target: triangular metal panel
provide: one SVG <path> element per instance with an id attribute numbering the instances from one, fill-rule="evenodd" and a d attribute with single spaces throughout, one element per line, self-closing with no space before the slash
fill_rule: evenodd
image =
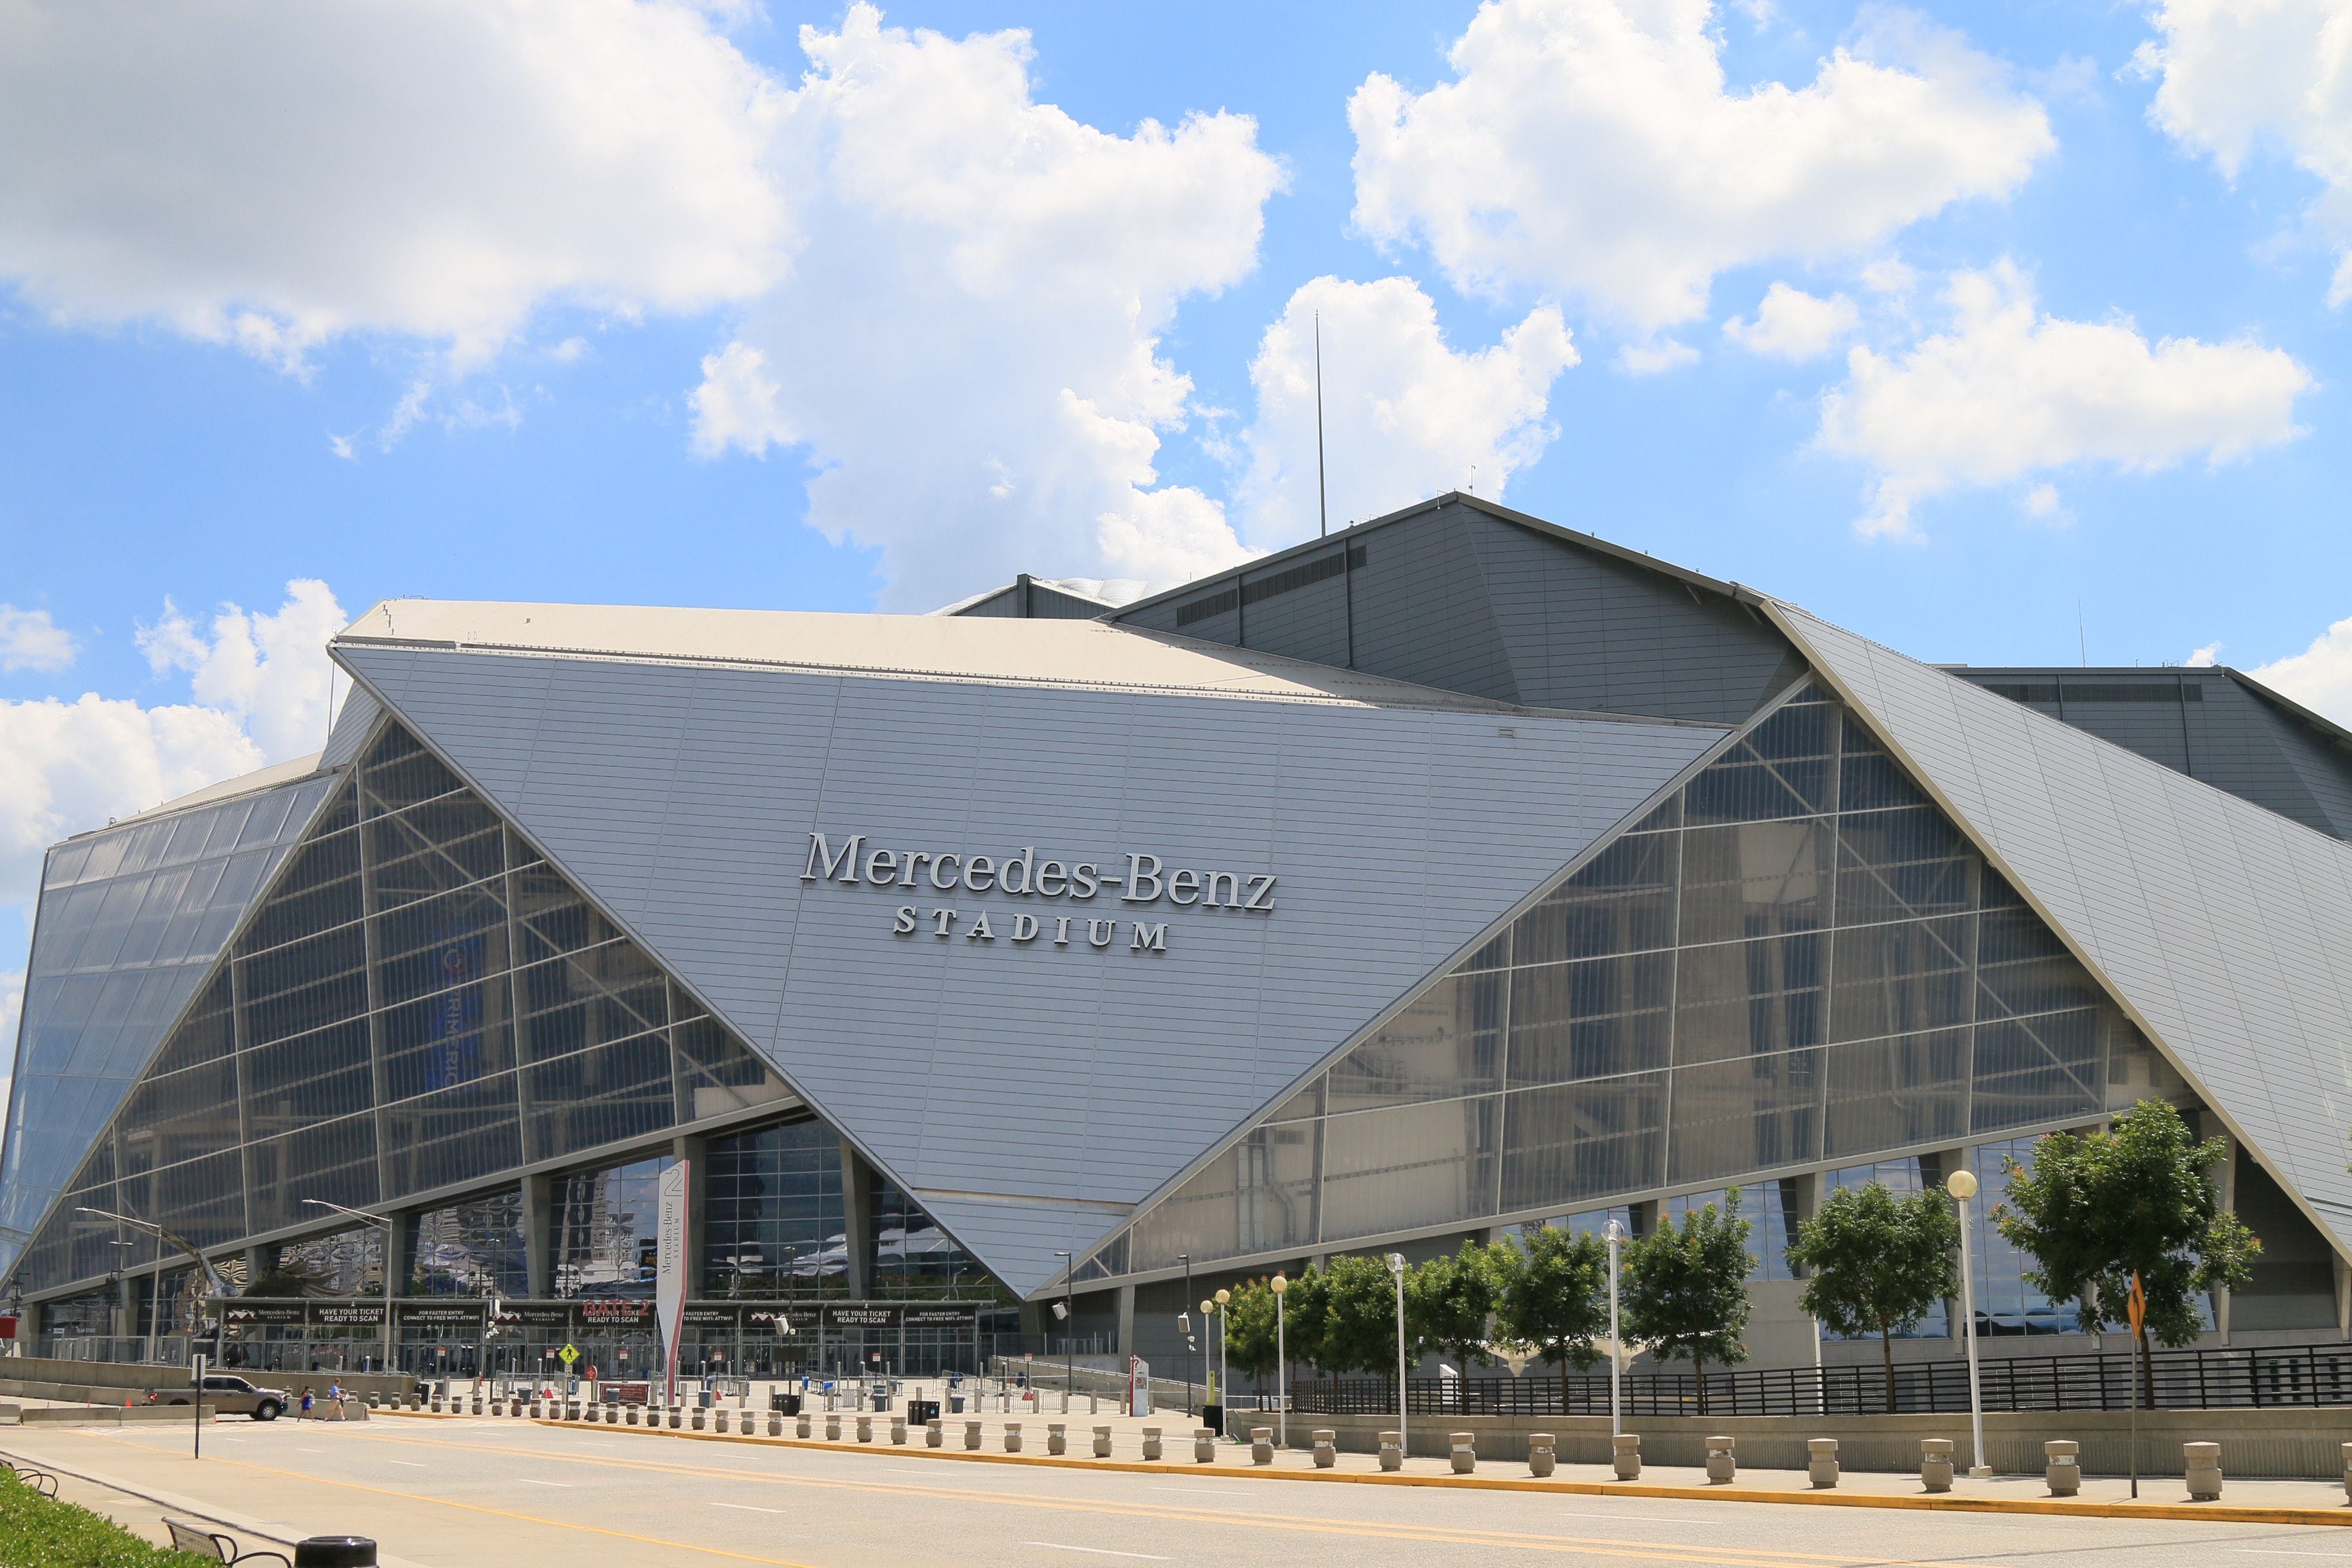
<path id="1" fill-rule="evenodd" d="M 1083 1263 L 1090 1247 L 1113 1226 L 1124 1223 L 1124 1216 L 1097 1205 L 1044 1202 L 1019 1202 L 957 1197 L 931 1194 L 916 1194 L 925 1212 L 970 1252 L 986 1261 L 992 1273 L 1027 1296 L 1060 1281 L 1066 1266 L 1062 1252 Z"/>
<path id="2" fill-rule="evenodd" d="M 1551 715 L 1277 701 L 341 645 L 343 662 L 782 1072 L 907 1191 L 1034 1204 L 1133 1204 L 1191 1163 L 1720 738 L 1717 728 Z M 813 831 L 898 847 L 1099 858 L 1108 871 L 1130 849 L 1183 865 L 1278 874 L 1274 916 L 1153 909 L 1171 922 L 1165 955 L 890 934 L 898 893 L 802 881 Z M 1003 1280 L 1025 1294 L 1047 1279 L 963 1237 Z M 1002 900 L 934 898 L 926 888 L 914 903 L 1010 912 Z M 1073 914 L 1116 919 L 1137 911 L 1108 893 Z"/>
<path id="3" fill-rule="evenodd" d="M 1771 612 L 2085 962 L 2263 1163 L 2352 1251 L 2352 1178 L 2345 1169 L 2345 1136 L 2352 1099 L 2352 847 L 1786 605 Z"/>

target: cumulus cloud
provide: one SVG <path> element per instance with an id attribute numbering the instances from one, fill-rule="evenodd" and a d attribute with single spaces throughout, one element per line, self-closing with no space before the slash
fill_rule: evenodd
<path id="1" fill-rule="evenodd" d="M 2220 654 L 2224 645 L 2217 641 L 2200 647 L 2193 651 L 2185 662 L 2188 668 L 2212 668 L 2218 665 Z"/>
<path id="2" fill-rule="evenodd" d="M 2139 46 L 2134 63 L 2159 83 L 2147 114 L 2152 122 L 2188 150 L 2208 155 L 2232 179 L 2261 150 L 2275 148 L 2326 187 L 2311 216 L 2340 246 L 2329 299 L 2338 306 L 2352 297 L 2352 15 L 2339 0 L 2164 0 L 2153 9 L 2158 37 Z"/>
<path id="3" fill-rule="evenodd" d="M 9 605 L 0 604 L 0 674 L 29 670 L 53 673 L 70 667 L 79 651 L 75 637 L 56 624 L 47 610 L 19 610 Z"/>
<path id="4" fill-rule="evenodd" d="M 1842 293 L 1823 300 L 1777 280 L 1769 286 L 1751 321 L 1732 317 L 1724 323 L 1724 334 L 1738 345 L 1758 354 L 1798 363 L 1823 356 L 1859 326 L 1860 311 L 1853 300 Z"/>
<path id="5" fill-rule="evenodd" d="M 1348 113 L 1358 141 L 1356 223 L 1381 243 L 1424 245 L 1457 288 L 1572 296 L 1645 331 L 1701 317 L 1717 272 L 1760 260 L 1850 254 L 1959 200 L 2006 195 L 2054 145 L 2042 106 L 2011 89 L 2001 68 L 1949 35 L 1896 22 L 1823 60 L 1811 83 L 1729 87 L 1708 0 L 1489 0 L 1451 49 L 1453 79 L 1420 94 L 1376 73 L 1352 97 Z"/>
<path id="6" fill-rule="evenodd" d="M 188 673 L 194 697 L 230 716 L 273 761 L 322 746 L 330 717 L 331 668 L 323 652 L 326 642 L 350 620 L 325 583 L 314 579 L 297 579 L 287 584 L 285 601 L 275 614 L 250 612 L 230 603 L 216 611 L 206 632 L 168 600 L 159 622 L 139 628 L 138 645 L 158 674 L 175 669 Z"/>
<path id="7" fill-rule="evenodd" d="M 795 447 L 819 471 L 809 484 L 809 520 L 831 539 L 882 548 L 886 607 L 926 608 L 1024 570 L 1057 574 L 1088 569 L 1163 582 L 1240 560 L 1243 550 L 1211 497 L 1159 484 L 1160 441 L 1188 422 L 1192 384 L 1159 350 L 1180 300 L 1231 285 L 1255 265 L 1264 205 L 1284 179 L 1247 117 L 1216 112 L 1110 134 L 1032 98 L 1027 34 L 1015 31 L 959 38 L 891 27 L 862 3 L 833 31 L 803 29 L 811 70 L 773 105 L 772 162 L 800 207 L 802 241 L 792 275 L 745 309 L 739 329 L 708 361 L 693 399 L 698 452 Z"/>
<path id="8" fill-rule="evenodd" d="M 1579 356 L 1558 309 L 1540 306 L 1484 349 L 1457 350 L 1444 341 L 1432 300 L 1410 279 L 1395 277 L 1362 284 L 1324 276 L 1300 288 L 1264 335 L 1250 370 L 1256 395 L 1256 417 L 1242 437 L 1248 465 L 1241 486 L 1242 507 L 1252 541 L 1280 546 L 1315 534 L 1318 523 L 1316 449 L 1315 330 L 1319 313 L 1322 336 L 1325 440 L 1330 521 L 1334 528 L 1458 487 L 1500 499 L 1513 473 L 1536 460 L 1558 432 L 1544 420 L 1551 384 Z"/>
<path id="9" fill-rule="evenodd" d="M 792 234 L 784 193 L 764 169 L 772 85 L 726 40 L 705 7 L 671 0 L 428 0 L 399 6 L 323 6 L 283 0 L 221 7 L 151 6 L 133 0 L 0 1 L 0 271 L 38 306 L 79 322 L 155 321 L 296 371 L 314 346 L 341 331 L 376 331 L 427 340 L 475 360 L 509 340 L 536 302 L 553 297 L 618 312 L 694 310 L 758 293 L 787 265 Z"/>
<path id="10" fill-rule="evenodd" d="M 1619 368 L 1633 375 L 1654 375 L 1696 363 L 1700 356 L 1697 350 L 1682 342 L 1669 338 L 1623 345 L 1616 357 Z"/>
<path id="11" fill-rule="evenodd" d="M 1817 441 L 1824 450 L 1863 461 L 1876 472 L 1869 510 L 1858 525 L 1864 534 L 1909 536 L 1914 504 L 1960 487 L 2005 485 L 2050 469 L 2095 461 L 2132 471 L 2161 468 L 2197 456 L 2217 464 L 2295 438 L 2295 400 L 2314 384 L 2311 373 L 2284 352 L 2243 341 L 2210 343 L 2189 338 L 2149 342 L 2128 318 L 2072 321 L 2039 313 L 2028 281 L 2006 261 L 1988 271 L 1956 274 L 1947 293 L 1952 325 L 1896 355 L 1858 346 L 1848 356 L 1849 380 L 1825 395 Z"/>
<path id="12" fill-rule="evenodd" d="M 2249 672 L 2252 677 L 2291 699 L 2341 723 L 2352 726 L 2352 617 L 2335 622 L 2302 652 L 2258 667 Z M 2211 649 L 2199 651 L 2219 653 L 2218 643 Z"/>

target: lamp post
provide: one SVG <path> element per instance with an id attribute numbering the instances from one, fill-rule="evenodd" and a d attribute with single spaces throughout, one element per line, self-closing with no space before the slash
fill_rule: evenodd
<path id="1" fill-rule="evenodd" d="M 1286 1416 L 1287 1411 L 1286 1344 L 1284 1307 L 1288 1283 L 1286 1276 L 1277 1272 L 1268 1283 L 1276 1302 L 1277 1315 L 1277 1390 L 1279 1440 L 1281 1446 L 1286 1449 Z"/>
<path id="2" fill-rule="evenodd" d="M 383 1228 L 385 1232 L 383 1271 L 384 1307 L 384 1344 L 383 1371 L 388 1374 L 394 1370 L 395 1340 L 394 1310 L 394 1259 L 392 1254 L 398 1226 L 392 1218 L 367 1211 L 357 1210 L 324 1200 L 306 1198 L 300 1201 L 306 1206 L 320 1206 Z"/>
<path id="3" fill-rule="evenodd" d="M 1203 1400 L 1202 1414 L 1204 1421 L 1209 1407 L 1221 1405 L 1221 1393 L 1216 1373 L 1213 1326 L 1217 1306 L 1213 1298 L 1205 1297 L 1199 1301 L 1199 1309 L 1202 1315 Z M 1223 1415 L 1220 1409 L 1219 1425 L 1223 1425 Z"/>
<path id="4" fill-rule="evenodd" d="M 1220 1288 L 1213 1296 L 1216 1308 L 1216 1340 L 1218 1361 L 1218 1388 L 1220 1396 L 1222 1436 L 1230 1436 L 1230 1416 L 1223 1413 L 1230 1402 L 1229 1328 L 1227 1310 L 1231 1297 L 1230 1289 Z"/>
<path id="5" fill-rule="evenodd" d="M 1393 1279 L 1396 1294 L 1397 1341 L 1399 1377 L 1399 1419 L 1400 1456 L 1410 1452 L 1407 1439 L 1408 1405 L 1407 1384 L 1404 1282 L 1406 1261 L 1402 1253 L 1392 1252 L 1387 1255 L 1386 1261 Z"/>
<path id="6" fill-rule="evenodd" d="M 1179 1329 L 1186 1339 L 1187 1386 L 1187 1414 L 1191 1411 L 1194 1384 L 1192 1375 L 1194 1342 L 1190 1324 L 1184 1312 L 1179 1311 Z M 1179 1261 L 1183 1265 L 1185 1283 L 1184 1300 L 1188 1301 L 1192 1299 L 1192 1272 L 1189 1254 L 1180 1255 Z"/>
<path id="7" fill-rule="evenodd" d="M 1057 1251 L 1056 1255 L 1064 1258 L 1066 1268 L 1065 1293 L 1062 1314 L 1066 1343 L 1066 1377 L 1064 1395 L 1064 1411 L 1068 1411 L 1068 1400 L 1074 1389 L 1074 1344 L 1075 1324 L 1072 1288 L 1073 1254 L 1068 1251 Z"/>
<path id="8" fill-rule="evenodd" d="M 1619 1291 L 1620 1251 L 1625 1235 L 1624 1226 L 1612 1215 L 1607 1221 L 1604 1232 L 1608 1254 L 1608 1281 L 1609 1289 L 1612 1438 L 1620 1435 L 1622 1427 L 1621 1380 L 1623 1359 L 1620 1332 Z"/>
<path id="9" fill-rule="evenodd" d="M 183 1239 L 158 1224 L 124 1215 L 79 1205 L 76 1212 L 131 1226 L 155 1237 L 158 1242 L 158 1256 L 155 1263 L 151 1291 L 151 1320 L 147 1359 L 151 1364 L 154 1362 L 156 1332 L 160 1317 L 160 1284 L 162 1269 L 162 1244 L 168 1242 L 188 1252 L 211 1283 L 215 1278 L 207 1261 Z"/>
<path id="10" fill-rule="evenodd" d="M 1946 1190 L 1958 1205 L 1961 1244 L 1960 1271 L 1963 1339 L 1969 1371 L 1972 1440 L 1971 1463 L 1969 1473 L 1972 1478 L 1988 1478 L 1993 1472 L 1984 1458 L 1979 1367 L 1973 1321 L 1970 1201 L 1979 1192 L 1979 1181 L 1966 1167 L 1953 1172 L 1945 1182 Z"/>

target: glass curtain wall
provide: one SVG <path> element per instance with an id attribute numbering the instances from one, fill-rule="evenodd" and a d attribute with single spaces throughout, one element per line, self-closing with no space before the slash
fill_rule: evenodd
<path id="1" fill-rule="evenodd" d="M 73 839 L 47 856 L 27 973 L 4 1163 L 0 1163 L 0 1266 L 41 1217 L 192 995 L 258 892 L 335 785 L 331 779 L 310 779 Z"/>
<path id="2" fill-rule="evenodd" d="M 116 1268 L 110 1226 L 74 1216 L 81 1204 L 157 1220 L 205 1248 L 329 1217 L 308 1198 L 366 1209 L 664 1130 L 698 1116 L 787 1098 L 787 1088 L 403 729 L 388 723 L 316 820 L 278 880 L 96 1144 L 26 1255 L 19 1279 L 32 1291 Z"/>
<path id="3" fill-rule="evenodd" d="M 556 1180 L 553 1192 L 554 1289 L 558 1297 L 611 1297 L 649 1299 L 654 1295 L 657 1265 L 659 1177 L 675 1161 L 662 1155 L 600 1171 L 579 1173 Z"/>
<path id="4" fill-rule="evenodd" d="M 519 1187 L 425 1212 L 416 1217 L 415 1244 L 405 1294 L 411 1296 L 520 1297 L 528 1294 L 527 1252 L 521 1193 Z"/>
<path id="5" fill-rule="evenodd" d="M 1347 1242 L 1357 1237 L 1503 1215 L 1600 1207 L 1623 1194 L 1711 1188 L 1848 1158 L 2096 1117 L 2143 1096 L 2179 1097 L 2186 1089 L 2036 917 L 1853 717 L 1810 682 L 1766 715 L 1719 759 L 1114 1240 L 1132 1270 Z"/>

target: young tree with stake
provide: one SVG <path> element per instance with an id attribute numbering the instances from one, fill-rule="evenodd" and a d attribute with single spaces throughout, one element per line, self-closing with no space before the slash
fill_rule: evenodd
<path id="1" fill-rule="evenodd" d="M 1789 1261 L 1809 1275 L 1798 1303 L 1827 1331 L 1851 1337 L 1875 1331 L 1881 1339 L 1887 1413 L 1895 1411 L 1895 1384 L 1890 1337 L 1916 1327 L 1939 1302 L 1955 1295 L 1959 1288 L 1954 1255 L 1960 1239 L 1957 1217 L 1945 1194 L 1929 1188 L 1901 1198 L 1874 1180 L 1861 1186 L 1842 1188 L 1822 1202 L 1817 1215 L 1800 1223 L 1798 1242 L 1788 1249 Z"/>
<path id="2" fill-rule="evenodd" d="M 1456 1358 L 1465 1372 L 1474 1363 L 1486 1364 L 1493 1359 L 1487 1345 L 1500 1289 L 1501 1258 L 1516 1251 L 1507 1242 L 1488 1246 L 1472 1239 L 1455 1253 L 1429 1259 L 1412 1270 L 1406 1280 L 1409 1335 Z"/>
<path id="3" fill-rule="evenodd" d="M 1706 1363 L 1737 1366 L 1748 1358 L 1742 1336 L 1749 1310 L 1746 1279 L 1754 1261 L 1745 1250 L 1751 1226 L 1738 1215 L 1739 1190 L 1729 1189 L 1720 1208 L 1713 1202 L 1685 1215 L 1679 1230 L 1670 1223 L 1624 1248 L 1621 1283 L 1622 1328 L 1628 1338 L 1644 1341 L 1659 1360 L 1691 1359 L 1698 1386 L 1701 1415 L 1706 1414 Z"/>
<path id="4" fill-rule="evenodd" d="M 1502 1338 L 1532 1348 L 1560 1376 L 1570 1363 L 1582 1371 L 1600 1358 L 1594 1342 L 1608 1331 L 1606 1243 L 1597 1235 L 1543 1226 L 1524 1232 L 1517 1245 L 1501 1244 L 1496 1327 Z"/>
<path id="5" fill-rule="evenodd" d="M 2150 1369 L 2149 1334 L 2169 1346 L 2191 1343 L 2203 1328 L 2196 1300 L 2211 1289 L 2244 1288 L 2261 1243 L 2233 1214 L 2223 1212 L 2212 1170 L 2228 1153 L 2222 1138 L 2195 1143 L 2181 1112 L 2168 1103 L 2144 1100 L 2104 1131 L 2083 1135 L 2053 1133 L 2038 1140 L 2031 1170 L 2009 1162 L 2009 1198 L 1992 1215 L 2000 1234 L 2036 1260 L 2024 1278 L 2056 1300 L 2074 1300 L 2084 1331 L 2095 1333 L 2124 1321 L 2133 1275 L 2140 1279 L 2146 1302 L 2145 1321 L 2135 1335 L 2144 1390 Z"/>

